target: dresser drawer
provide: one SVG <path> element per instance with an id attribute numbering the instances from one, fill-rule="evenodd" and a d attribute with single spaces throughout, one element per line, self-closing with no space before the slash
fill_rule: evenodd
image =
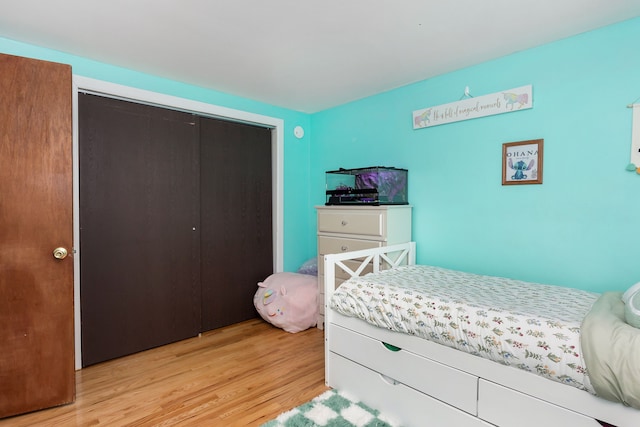
<path id="1" fill-rule="evenodd" d="M 341 279 L 339 283 L 351 277 L 349 274 L 342 269 L 336 266 L 335 276 L 336 280 Z M 357 261 L 352 261 L 348 260 L 343 263 L 354 272 L 358 268 L 361 263 Z M 320 257 L 318 263 L 318 275 L 324 275 L 324 261 L 323 257 Z M 360 276 L 364 275 L 373 271 L 373 266 L 370 262 L 364 269 Z"/>
<path id="2" fill-rule="evenodd" d="M 320 273 L 318 277 L 318 285 L 319 293 L 324 296 L 324 275 Z M 345 281 L 345 279 L 337 278 L 335 280 L 335 284 L 336 288 L 340 285 Z M 318 300 L 321 301 L 324 305 L 324 298 L 320 299 Z"/>
<path id="3" fill-rule="evenodd" d="M 478 377 L 450 367 L 435 361 L 405 350 L 389 348 L 382 343 L 367 336 L 349 330 L 342 327 L 333 325 L 328 332 L 331 337 L 329 350 L 332 352 L 339 348 L 340 355 L 359 364 L 366 366 L 371 369 L 432 397 L 447 402 L 451 405 L 472 415 L 477 415 L 477 399 Z"/>
<path id="4" fill-rule="evenodd" d="M 323 236 L 318 236 L 318 254 L 320 255 L 340 253 L 373 248 L 382 246 L 384 242 L 342 238 L 329 237 Z"/>
<path id="5" fill-rule="evenodd" d="M 378 210 L 368 210 L 364 209 L 358 210 L 349 210 L 342 209 L 330 211 L 321 209 L 318 213 L 318 232 L 362 235 L 373 236 L 382 238 L 385 234 L 384 219 L 385 212 Z"/>

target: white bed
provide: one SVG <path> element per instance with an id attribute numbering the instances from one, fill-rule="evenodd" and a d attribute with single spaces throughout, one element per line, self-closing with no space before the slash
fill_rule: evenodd
<path id="1" fill-rule="evenodd" d="M 553 375 L 528 372 L 528 366 L 510 366 L 456 349 L 455 338 L 448 345 L 438 344 L 438 335 L 422 337 L 415 329 L 409 331 L 412 335 L 394 331 L 393 319 L 367 319 L 373 324 L 359 318 L 342 314 L 331 305 L 334 291 L 344 278 L 360 276 L 367 266 L 384 269 L 415 264 L 415 243 L 405 244 L 325 256 L 325 377 L 327 386 L 354 394 L 365 402 L 394 416 L 406 426 L 536 426 L 602 426 L 597 420 L 619 427 L 640 426 L 640 410 L 595 396 L 588 377 L 582 378 L 581 350 L 568 351 L 569 365 L 578 375 L 565 375 L 554 367 Z M 571 348 L 577 347 L 570 336 L 564 333 L 557 334 Z M 338 307 L 346 302 L 339 292 L 332 304 Z M 585 305 L 591 305 L 590 295 L 579 295 Z M 565 319 L 569 329 L 575 329 L 575 319 Z M 584 307 L 576 309 L 578 319 Z M 413 322 L 423 325 L 425 319 Z M 354 284 L 353 279 L 345 288 Z M 492 312 L 489 319 L 496 319 Z M 358 305 L 349 301 L 347 305 Z"/>

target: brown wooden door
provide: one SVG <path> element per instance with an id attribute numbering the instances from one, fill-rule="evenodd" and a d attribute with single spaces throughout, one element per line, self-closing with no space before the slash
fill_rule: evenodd
<path id="1" fill-rule="evenodd" d="M 79 94 L 80 219 L 82 339 L 82 365 L 86 366 L 197 335 L 200 331 L 198 164 L 198 125 L 192 114 L 87 94 Z"/>
<path id="2" fill-rule="evenodd" d="M 255 126 L 201 117 L 201 261 L 202 301 L 202 330 L 206 331 L 246 320 L 257 316 L 253 303 L 253 296 L 257 289 L 257 284 L 273 272 L 272 204 L 271 130 Z"/>
<path id="3" fill-rule="evenodd" d="M 64 65 L 0 54 L 0 418 L 71 402 L 75 399 L 73 288 L 73 263 L 72 254 L 64 259 L 55 259 L 52 254 L 55 248 L 64 247 L 71 253 L 73 241 L 72 192 L 72 108 L 71 67 Z"/>

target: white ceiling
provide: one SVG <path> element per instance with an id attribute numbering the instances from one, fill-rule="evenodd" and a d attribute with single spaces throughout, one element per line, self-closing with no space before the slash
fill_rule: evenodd
<path id="1" fill-rule="evenodd" d="M 100 0 L 0 0 L 0 36 L 195 85 L 303 112 L 315 112 L 431 77 L 638 16 L 640 12 L 640 0 Z"/>

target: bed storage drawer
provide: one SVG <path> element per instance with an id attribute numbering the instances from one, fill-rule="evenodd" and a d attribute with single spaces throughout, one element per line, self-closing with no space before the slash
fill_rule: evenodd
<path id="1" fill-rule="evenodd" d="M 385 212 L 378 210 L 353 210 L 341 209 L 332 211 L 322 210 L 318 212 L 318 231 L 322 232 L 346 234 L 366 235 L 384 237 L 384 218 Z"/>
<path id="2" fill-rule="evenodd" d="M 586 427 L 600 427 L 600 424 L 593 419 L 547 402 L 480 378 L 479 386 L 478 417 L 498 426 L 538 427 L 542 426 L 549 427 L 563 427 L 567 426 Z M 506 406 L 504 402 L 510 402 Z"/>
<path id="3" fill-rule="evenodd" d="M 472 415 L 477 415 L 477 403 L 478 377 L 423 357 L 405 350 L 394 351 L 380 342 L 369 337 L 339 326 L 332 325 L 329 331 L 330 337 L 330 352 L 339 349 L 340 355 L 357 363 L 367 366 L 373 370 L 383 374 L 433 397 L 446 402 Z"/>
<path id="4" fill-rule="evenodd" d="M 333 377 L 331 383 L 332 387 L 356 396 L 365 403 L 383 412 L 397 421 L 405 427 L 442 426 L 471 427 L 488 426 L 490 425 L 462 411 L 428 396 L 365 367 L 334 353 L 330 353 L 329 360 Z"/>

